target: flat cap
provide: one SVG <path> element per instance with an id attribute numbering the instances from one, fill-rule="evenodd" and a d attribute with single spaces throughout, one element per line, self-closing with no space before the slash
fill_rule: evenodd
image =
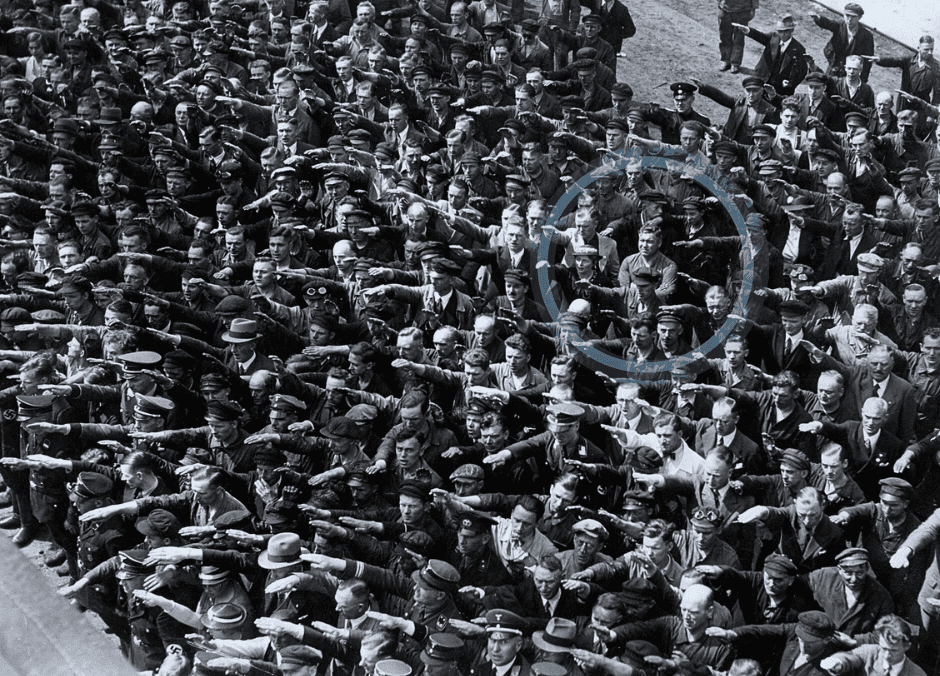
<path id="1" fill-rule="evenodd" d="M 580 533 L 592 536 L 597 538 L 602 542 L 606 541 L 609 536 L 609 533 L 602 523 L 594 519 L 584 519 L 574 524 L 571 528 L 571 533 Z"/>
<path id="2" fill-rule="evenodd" d="M 834 557 L 837 565 L 861 565 L 868 564 L 870 560 L 869 553 L 867 549 L 860 547 L 852 547 L 844 550 Z"/>
<path id="3" fill-rule="evenodd" d="M 244 412 L 241 406 L 235 402 L 225 402 L 217 400 L 210 400 L 207 405 L 206 419 L 216 420 L 223 422 L 234 422 L 240 420 Z"/>
<path id="4" fill-rule="evenodd" d="M 794 299 L 790 299 L 780 303 L 779 308 L 780 315 L 805 316 L 809 311 L 809 306 L 804 302 Z"/>
<path id="5" fill-rule="evenodd" d="M 832 638 L 834 636 L 836 629 L 834 622 L 823 611 L 807 611 L 799 614 L 797 626 L 795 631 L 797 636 L 805 641 L 816 642 Z"/>
<path id="6" fill-rule="evenodd" d="M 762 78 L 755 76 L 747 76 L 742 79 L 742 85 L 745 90 L 753 88 L 760 89 L 766 84 Z"/>
<path id="7" fill-rule="evenodd" d="M 798 575 L 798 568 L 790 558 L 785 555 L 776 553 L 768 556 L 765 560 L 764 565 L 764 569 L 782 574 L 793 576 Z"/>
<path id="8" fill-rule="evenodd" d="M 844 7 L 844 14 L 860 17 L 864 16 L 864 10 L 859 4 L 855 3 L 847 3 Z"/>
<path id="9" fill-rule="evenodd" d="M 783 451 L 780 460 L 780 465 L 785 465 L 799 471 L 805 471 L 811 469 L 811 463 L 809 459 L 805 454 L 798 450 L 790 448 Z"/>
<path id="10" fill-rule="evenodd" d="M 469 463 L 459 466 L 449 477 L 452 482 L 468 481 L 479 481 L 484 479 L 484 469 L 478 465 Z"/>
<path id="11" fill-rule="evenodd" d="M 321 429 L 320 434 L 325 437 L 332 439 L 350 439 L 355 438 L 358 432 L 356 428 L 356 423 L 345 416 L 338 416 L 333 418 Z"/>
<path id="12" fill-rule="evenodd" d="M 169 511 L 162 509 L 155 509 L 146 516 L 138 519 L 135 525 L 137 531 L 147 536 L 168 537 L 178 535 L 182 525 L 177 517 Z"/>
<path id="13" fill-rule="evenodd" d="M 883 258 L 873 253 L 868 252 L 857 255 L 857 265 L 859 272 L 874 273 L 880 272 L 884 266 L 885 262 Z"/>
<path id="14" fill-rule="evenodd" d="M 914 488 L 909 482 L 897 477 L 887 477 L 879 481 L 880 491 L 882 493 L 890 494 L 905 500 L 909 500 L 913 494 Z"/>

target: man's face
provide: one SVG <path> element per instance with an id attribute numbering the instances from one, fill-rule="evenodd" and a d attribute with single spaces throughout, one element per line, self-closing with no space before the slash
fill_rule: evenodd
<path id="1" fill-rule="evenodd" d="M 417 339 L 412 337 L 398 338 L 397 344 L 399 356 L 410 361 L 420 362 L 423 355 L 423 347 Z"/>
<path id="2" fill-rule="evenodd" d="M 396 443 L 396 454 L 399 462 L 402 467 L 408 469 L 415 468 L 420 462 L 422 449 L 417 437 L 405 440 L 401 440 Z"/>
<path id="3" fill-rule="evenodd" d="M 675 110 L 681 114 L 688 114 L 692 109 L 694 98 L 692 95 L 682 95 L 674 97 Z"/>
<path id="4" fill-rule="evenodd" d="M 658 252 L 659 246 L 659 237 L 653 233 L 646 232 L 639 235 L 638 242 L 638 251 L 644 256 L 649 257 L 653 256 Z"/>
<path id="5" fill-rule="evenodd" d="M 680 137 L 679 144 L 684 152 L 689 153 L 694 153 L 699 149 L 699 145 L 701 140 L 696 132 L 690 129 L 682 129 L 680 132 Z"/>
<path id="6" fill-rule="evenodd" d="M 820 463 L 823 474 L 828 481 L 836 483 L 840 482 L 845 475 L 846 461 L 842 460 L 838 453 L 828 453 L 821 456 Z"/>
<path id="7" fill-rule="evenodd" d="M 672 425 L 665 425 L 653 429 L 663 451 L 668 453 L 678 449 L 682 443 L 682 438 L 677 429 Z"/>
<path id="8" fill-rule="evenodd" d="M 521 648 L 521 637 L 517 635 L 503 632 L 492 632 L 488 634 L 487 645 L 487 656 L 494 667 L 501 667 L 512 663 Z"/>
<path id="9" fill-rule="evenodd" d="M 869 569 L 868 563 L 858 565 L 842 565 L 838 566 L 839 573 L 848 589 L 858 594 L 864 588 L 865 582 Z"/>
<path id="10" fill-rule="evenodd" d="M 793 389 L 788 385 L 781 384 L 772 386 L 772 397 L 776 407 L 786 409 L 794 402 L 794 394 Z"/>
<path id="11" fill-rule="evenodd" d="M 493 50 L 495 64 L 505 68 L 510 62 L 510 51 L 507 46 L 500 45 Z"/>
<path id="12" fill-rule="evenodd" d="M 405 429 L 417 431 L 422 431 L 427 424 L 426 416 L 421 410 L 420 406 L 408 408 L 402 408 L 400 415 L 401 421 Z"/>
<path id="13" fill-rule="evenodd" d="M 700 629 L 710 621 L 711 611 L 710 605 L 701 599 L 691 598 L 686 598 L 687 594 L 683 599 L 680 605 L 680 612 L 683 624 L 689 631 L 696 631 Z"/>
<path id="14" fill-rule="evenodd" d="M 582 213 L 577 213 L 575 223 L 579 236 L 585 241 L 591 240 L 596 233 L 596 221 L 593 216 Z"/>
<path id="15" fill-rule="evenodd" d="M 776 571 L 772 571 L 765 569 L 763 573 L 763 579 L 765 592 L 772 598 L 780 598 L 784 596 L 794 581 L 794 577 Z"/>
<path id="16" fill-rule="evenodd" d="M 787 489 L 800 486 L 804 483 L 806 474 L 805 471 L 798 470 L 788 465 L 784 465 L 782 464 L 780 468 L 781 478 Z"/>
<path id="17" fill-rule="evenodd" d="M 256 286 L 266 289 L 271 287 L 276 284 L 274 267 L 268 263 L 265 262 L 261 263 L 256 263 L 253 267 L 252 280 Z"/>
<path id="18" fill-rule="evenodd" d="M 538 565 L 534 570 L 533 581 L 538 592 L 541 598 L 546 599 L 551 599 L 558 593 L 563 575 L 561 571 L 552 571 Z"/>
<path id="19" fill-rule="evenodd" d="M 80 251 L 73 246 L 67 246 L 59 249 L 58 253 L 60 262 L 65 269 L 82 262 L 82 257 Z"/>
<path id="20" fill-rule="evenodd" d="M 719 323 L 723 323 L 730 310 L 730 300 L 727 296 L 719 295 L 714 296 L 710 296 L 706 298 L 706 310 L 714 322 Z"/>
<path id="21" fill-rule="evenodd" d="M 45 234 L 34 234 L 33 239 L 33 248 L 37 256 L 43 260 L 51 260 L 55 257 L 57 250 L 55 239 L 51 235 Z"/>
<path id="22" fill-rule="evenodd" d="M 255 353 L 254 342 L 247 342 L 243 343 L 232 343 L 230 347 L 235 360 L 241 363 L 247 362 Z"/>
<path id="23" fill-rule="evenodd" d="M 876 434 L 884 425 L 887 413 L 872 405 L 865 405 L 862 409 L 862 425 L 865 432 L 870 435 Z"/>
<path id="24" fill-rule="evenodd" d="M 526 510 L 522 507 L 517 505 L 513 510 L 510 518 L 511 524 L 511 539 L 515 541 L 527 541 L 534 533 L 536 529 L 537 521 L 535 514 Z"/>
<path id="25" fill-rule="evenodd" d="M 145 287 L 149 281 L 149 277 L 142 267 L 134 265 L 127 265 L 124 270 L 123 277 L 125 285 L 132 290 L 139 291 Z"/>
<path id="26" fill-rule="evenodd" d="M 457 544 L 456 548 L 459 553 L 466 556 L 483 552 L 487 544 L 488 532 L 480 532 L 462 527 L 457 534 Z"/>
<path id="27" fill-rule="evenodd" d="M 574 534 L 573 539 L 573 547 L 575 558 L 580 566 L 585 567 L 592 565 L 601 547 L 601 543 L 598 537 L 584 533 L 579 532 Z"/>
<path id="28" fill-rule="evenodd" d="M 246 244 L 244 234 L 239 233 L 237 234 L 227 233 L 225 237 L 225 246 L 226 250 L 230 255 L 235 257 L 243 255 L 246 250 Z M 223 214 L 231 209 L 227 205 L 224 210 L 221 207 L 217 212 L 221 224 L 223 221 Z"/>
<path id="29" fill-rule="evenodd" d="M 841 400 L 843 393 L 843 389 L 836 380 L 830 377 L 822 377 L 818 380 L 817 389 L 817 397 L 821 405 L 826 409 L 830 409 L 838 405 Z"/>
<path id="30" fill-rule="evenodd" d="M 802 527 L 808 531 L 812 532 L 823 518 L 824 514 L 822 507 L 819 503 L 813 500 L 805 501 L 800 500 L 796 502 L 796 512 L 797 518 Z"/>
<path id="31" fill-rule="evenodd" d="M 425 512 L 425 503 L 417 497 L 403 495 L 399 497 L 399 507 L 402 518 L 402 522 L 408 525 L 413 525 L 419 522 L 423 519 Z"/>
<path id="32" fill-rule="evenodd" d="M 76 227 L 83 236 L 88 237 L 95 233 L 97 226 L 97 217 L 86 213 L 82 213 L 75 215 L 74 220 Z"/>
<path id="33" fill-rule="evenodd" d="M 887 378 L 890 374 L 893 367 L 893 361 L 891 357 L 887 352 L 882 350 L 868 356 L 868 360 L 872 375 L 875 381 L 880 382 Z"/>
<path id="34" fill-rule="evenodd" d="M 785 129 L 791 130 L 796 127 L 800 113 L 792 109 L 784 109 L 781 113 L 781 121 Z"/>
<path id="35" fill-rule="evenodd" d="M 660 322 L 657 326 L 657 331 L 661 344 L 665 347 L 671 347 L 677 345 L 681 332 L 681 326 L 675 322 L 670 321 Z"/>
<path id="36" fill-rule="evenodd" d="M 905 290 L 903 297 L 903 301 L 905 309 L 908 315 L 913 318 L 917 318 L 921 316 L 926 305 L 926 290 Z"/>
<path id="37" fill-rule="evenodd" d="M 211 486 L 208 480 L 193 479 L 191 482 L 191 491 L 193 492 L 195 501 L 202 506 L 208 506 L 213 503 L 220 490 L 218 486 Z"/>

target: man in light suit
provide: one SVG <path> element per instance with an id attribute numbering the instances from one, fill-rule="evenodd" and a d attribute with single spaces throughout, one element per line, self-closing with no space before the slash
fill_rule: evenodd
<path id="1" fill-rule="evenodd" d="M 871 676 L 926 676 L 926 672 L 910 660 L 906 654 L 912 646 L 911 626 L 899 617 L 893 614 L 882 616 L 875 625 L 875 633 L 878 638 L 878 643 L 861 645 L 848 652 L 838 653 L 822 660 L 821 666 L 832 674 L 837 675 L 858 672 Z"/>

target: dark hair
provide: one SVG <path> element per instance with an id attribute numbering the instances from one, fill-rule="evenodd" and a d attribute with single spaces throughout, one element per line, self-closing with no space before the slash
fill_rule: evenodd
<path id="1" fill-rule="evenodd" d="M 541 520 L 544 513 L 545 507 L 543 503 L 537 498 L 531 495 L 520 495 L 516 501 L 515 506 L 521 507 L 526 511 L 535 514 L 537 521 Z"/>
<path id="2" fill-rule="evenodd" d="M 349 352 L 351 354 L 355 354 L 359 360 L 366 364 L 374 365 L 377 359 L 378 353 L 373 345 L 365 341 L 361 341 L 350 347 Z"/>

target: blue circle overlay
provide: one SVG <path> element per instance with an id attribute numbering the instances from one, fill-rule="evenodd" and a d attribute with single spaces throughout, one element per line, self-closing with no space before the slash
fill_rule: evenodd
<path id="1" fill-rule="evenodd" d="M 754 284 L 754 265 L 755 255 L 744 216 L 724 184 L 725 180 L 714 165 L 708 164 L 699 156 L 692 156 L 674 147 L 660 145 L 646 148 L 635 147 L 625 151 L 607 152 L 602 163 L 576 181 L 554 205 L 544 225 L 555 228 L 570 203 L 600 178 L 624 169 L 627 164 L 684 173 L 692 177 L 693 181 L 717 198 L 731 218 L 741 238 L 744 264 L 741 287 L 732 314 L 745 316 L 747 302 Z M 581 336 L 571 336 L 578 343 L 573 346 L 588 358 L 626 376 L 641 374 L 652 374 L 671 371 L 674 366 L 685 365 L 709 353 L 725 341 L 742 320 L 728 317 L 720 329 L 708 340 L 692 352 L 663 361 L 640 363 L 620 358 L 604 352 L 590 344 L 584 344 Z M 560 311 L 551 292 L 549 253 L 553 238 L 544 232 L 540 238 L 537 254 L 537 278 L 544 305 L 555 322 L 559 319 Z"/>

